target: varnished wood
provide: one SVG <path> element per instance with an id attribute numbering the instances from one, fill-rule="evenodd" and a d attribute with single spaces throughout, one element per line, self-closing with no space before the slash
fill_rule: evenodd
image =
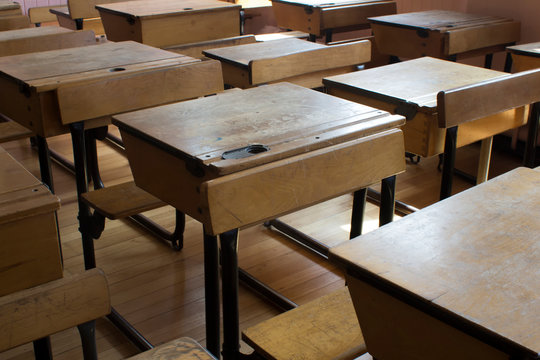
<path id="1" fill-rule="evenodd" d="M 0 295 L 4 295 L 49 281 L 60 278 L 62 274 L 62 268 L 55 215 L 54 214 L 60 205 L 59 199 L 55 196 L 21 165 L 6 152 L 0 152 L 0 284 Z"/>
<path id="2" fill-rule="evenodd" d="M 102 22 L 96 9 L 92 9 L 97 13 L 88 17 L 73 17 L 70 12 L 69 8 L 64 6 L 65 7 L 55 7 L 50 10 L 51 13 L 55 15 L 58 22 L 60 26 L 68 29 L 75 30 L 90 30 L 94 32 L 97 36 L 101 36 L 105 34 Z M 87 6 L 87 4 L 91 2 L 85 1 L 83 6 Z M 79 27 L 82 23 L 82 28 Z"/>
<path id="3" fill-rule="evenodd" d="M 502 51 L 504 46 L 517 42 L 520 37 L 520 23 L 506 18 L 439 10 L 428 10 L 419 12 L 372 17 L 369 19 L 379 50 L 383 53 L 405 58 L 415 58 L 423 56 L 429 56 L 446 59 L 453 55 L 457 55 L 461 58 L 473 55 L 477 56 L 482 54 L 481 50 L 484 49 L 484 54 L 493 52 L 493 46 L 498 46 L 498 51 Z M 468 54 L 474 50 L 474 54 Z"/>
<path id="4" fill-rule="evenodd" d="M 173 2 L 165 0 L 137 0 L 132 1 L 100 5 L 96 7 L 99 11 L 108 39 L 114 41 L 120 41 L 131 40 L 158 47 L 165 47 L 175 45 L 212 40 L 240 35 L 240 12 L 241 6 L 217 0 L 184 0 Z"/>
<path id="5" fill-rule="evenodd" d="M 0 93 L 0 110 L 9 117 L 45 137 L 64 133 L 68 128 L 64 125 L 76 121 L 89 120 L 85 126 L 90 127 L 107 124 L 110 119 L 101 117 L 110 114 L 174 101 L 186 98 L 199 96 L 203 93 L 211 94 L 222 89 L 219 64 L 196 59 L 132 42 L 111 43 L 101 44 L 92 48 L 84 47 L 19 55 L 0 58 L 0 66 L 2 70 Z M 26 94 L 19 92 L 21 80 L 28 91 Z"/>
<path id="6" fill-rule="evenodd" d="M 7 121 L 1 121 L 3 120 L 0 116 L 0 143 L 19 139 L 29 137 L 32 133 L 31 131 L 15 122 L 9 120 Z"/>
<path id="7" fill-rule="evenodd" d="M 18 2 L 9 0 L 0 0 L 0 16 L 19 15 L 23 14 L 22 13 L 20 5 Z"/>
<path id="8" fill-rule="evenodd" d="M 283 360 L 294 359 L 353 359 L 365 353 L 366 349 L 354 308 L 348 289 L 344 287 L 336 291 L 286 312 L 247 329 L 242 332 L 243 339 L 254 348 L 256 353 L 267 359 Z"/>
<path id="9" fill-rule="evenodd" d="M 0 56 L 7 56 L 66 48 L 83 46 L 96 44 L 95 36 L 92 31 L 74 31 L 59 27 L 53 26 L 40 27 L 0 32 Z"/>
<path id="10" fill-rule="evenodd" d="M 153 349 L 129 358 L 131 360 L 215 360 L 215 358 L 209 353 L 198 343 L 194 340 L 190 338 L 180 338 L 159 346 Z"/>
<path id="11" fill-rule="evenodd" d="M 540 169 L 520 168 L 433 205 L 354 240 L 331 249 L 331 258 L 348 270 L 348 282 L 369 352 L 375 357 L 392 359 L 433 358 L 506 358 L 510 355 L 523 358 L 536 359 L 540 348 L 540 333 L 537 326 L 540 314 L 537 298 L 538 234 L 540 230 L 536 215 L 539 210 Z M 384 334 L 384 339 L 376 334 Z M 437 342 L 428 340 L 436 338 Z"/>
<path id="12" fill-rule="evenodd" d="M 44 6 L 32 7 L 28 9 L 28 15 L 32 24 L 37 24 L 53 22 L 57 21 L 57 18 L 55 14 L 51 13 L 50 9 L 60 8 L 64 8 L 64 5 L 54 5 L 50 6 Z"/>
<path id="13" fill-rule="evenodd" d="M 244 88 L 279 81 L 286 81 L 313 88 L 322 86 L 322 77 L 354 71 L 356 66 L 369 61 L 371 50 L 369 41 L 363 41 L 333 46 L 328 46 L 297 39 L 286 39 L 239 46 L 235 46 L 217 49 L 204 50 L 205 55 L 223 62 L 223 70 L 224 82 L 229 85 Z"/>
<path id="14" fill-rule="evenodd" d="M 181 45 L 177 45 L 169 47 L 165 47 L 164 50 L 166 50 L 189 56 L 196 58 L 202 58 L 204 49 L 205 50 L 233 46 L 248 44 L 256 42 L 256 39 L 254 35 L 243 35 L 234 37 L 200 42 Z"/>
<path id="15" fill-rule="evenodd" d="M 0 16 L 0 31 L 13 30 L 17 29 L 21 29 L 30 27 L 30 23 L 29 18 L 25 15 L 9 15 L 5 16 Z"/>
<path id="16" fill-rule="evenodd" d="M 93 269 L 76 275 L 70 276 L 9 295 L 0 298 L 0 320 L 5 326 L 0 327 L 0 351 L 4 351 L 13 347 L 39 339 L 65 329 L 102 317 L 110 312 L 109 290 L 105 276 L 101 270 Z"/>
<path id="17" fill-rule="evenodd" d="M 540 67 L 540 42 L 536 42 L 538 43 L 533 43 L 518 45 L 507 47 L 507 51 L 512 54 L 513 64 L 513 71 L 518 72 L 534 69 Z"/>
<path id="18" fill-rule="evenodd" d="M 283 28 L 297 30 L 318 36 L 324 35 L 325 30 L 339 30 L 345 28 L 365 28 L 369 26 L 367 19 L 368 17 L 392 14 L 396 13 L 396 4 L 394 1 L 374 0 L 349 0 L 333 2 L 328 2 L 316 0 L 273 0 L 272 4 L 278 25 Z"/>
<path id="19" fill-rule="evenodd" d="M 386 66 L 324 79 L 324 83 L 332 94 L 392 112 L 408 114 L 408 121 L 403 128 L 406 150 L 422 156 L 431 156 L 443 152 L 445 123 L 440 118 L 443 105 L 438 103 L 437 94 L 441 91 L 460 88 L 465 89 L 476 84 L 484 84 L 486 89 L 494 89 L 494 97 L 504 95 L 499 93 L 495 94 L 495 87 L 491 88 L 489 85 L 508 78 L 508 74 L 502 72 L 426 57 Z M 526 122 L 524 103 L 517 97 L 508 97 L 516 101 L 516 109 L 502 112 L 500 107 L 476 106 L 485 101 L 477 98 L 475 103 L 461 103 L 459 111 L 463 116 L 451 124 L 460 126 L 458 146 L 462 146 L 522 125 Z M 466 109 L 482 113 L 483 118 L 472 121 L 475 117 L 468 118 L 464 112 Z M 520 78 L 509 78 L 514 82 Z M 529 95 L 523 97 L 528 101 Z"/>
<path id="20" fill-rule="evenodd" d="M 139 188 L 132 181 L 120 184 L 106 187 L 102 189 L 88 192 L 82 195 L 83 201 L 93 208 L 97 210 L 111 220 L 120 219 L 160 207 L 166 204 Z"/>

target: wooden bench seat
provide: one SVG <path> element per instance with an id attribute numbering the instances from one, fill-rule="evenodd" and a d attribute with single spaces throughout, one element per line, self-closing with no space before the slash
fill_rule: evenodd
<path id="1" fill-rule="evenodd" d="M 158 360 L 215 360 L 215 358 L 196 341 L 187 337 L 183 337 L 161 345 L 153 349 L 129 358 L 129 360 L 149 360 L 153 359 Z"/>
<path id="2" fill-rule="evenodd" d="M 110 186 L 97 190 L 92 191 L 82 194 L 83 201 L 91 207 L 95 209 L 106 217 L 112 220 L 121 219 L 131 216 L 166 205 L 165 203 L 136 186 L 134 182 L 128 182 L 117 185 Z"/>
<path id="3" fill-rule="evenodd" d="M 43 23 L 57 23 L 57 16 L 51 12 L 51 9 L 65 8 L 65 5 L 55 5 L 51 6 L 43 6 L 33 7 L 28 9 L 28 15 L 31 23 L 38 27 Z"/>
<path id="4" fill-rule="evenodd" d="M 353 359 L 365 353 L 366 349 L 351 298 L 347 286 L 339 290 L 293 309 L 245 330 L 242 334 L 243 340 L 255 349 L 256 353 L 267 359 L 285 360 L 294 359 Z"/>

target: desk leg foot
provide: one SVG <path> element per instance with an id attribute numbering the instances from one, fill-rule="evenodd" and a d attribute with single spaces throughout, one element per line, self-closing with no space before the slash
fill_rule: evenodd
<path id="1" fill-rule="evenodd" d="M 353 200 L 351 220 L 351 227 L 350 234 L 349 238 L 352 239 L 362 234 L 362 229 L 364 213 L 366 204 L 367 192 L 367 188 L 356 190 L 353 195 Z"/>
<path id="2" fill-rule="evenodd" d="M 220 359 L 220 313 L 219 290 L 219 266 L 217 237 L 204 234 L 204 270 L 205 292 L 206 336 L 206 347 L 216 358 Z"/>
<path id="3" fill-rule="evenodd" d="M 224 341 L 223 344 L 223 360 L 237 359 L 239 356 L 240 343 L 238 291 L 239 289 L 237 248 L 238 250 L 238 228 L 221 234 L 220 236 L 221 252 L 222 274 L 222 288 Z"/>
<path id="4" fill-rule="evenodd" d="M 50 159 L 50 154 L 48 146 L 47 141 L 43 136 L 36 135 L 36 143 L 38 151 L 38 156 L 40 169 L 41 179 L 43 183 L 47 186 L 52 193 L 54 193 L 54 189 L 53 178 Z"/>
<path id="5" fill-rule="evenodd" d="M 97 351 L 95 339 L 95 321 L 91 321 L 84 323 L 77 326 L 81 339 L 82 346 L 83 350 L 83 356 L 84 360 L 97 360 Z"/>
<path id="6" fill-rule="evenodd" d="M 445 144 L 443 162 L 442 177 L 440 193 L 440 201 L 451 196 L 452 188 L 452 183 L 453 173 L 455 162 L 456 153 L 457 133 L 458 127 L 456 126 L 446 130 Z"/>

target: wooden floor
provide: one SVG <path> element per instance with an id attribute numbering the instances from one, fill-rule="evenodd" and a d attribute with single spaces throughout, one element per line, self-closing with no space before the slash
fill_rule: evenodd
<path id="1" fill-rule="evenodd" d="M 184 249 L 178 252 L 173 251 L 168 245 L 157 240 L 129 221 L 108 221 L 103 235 L 95 242 L 97 263 L 107 275 L 112 296 L 112 305 L 155 345 L 183 336 L 190 336 L 205 345 L 202 226 L 192 219 L 187 219 Z M 239 265 L 300 305 L 345 285 L 343 278 L 336 268 L 275 232 L 259 225 L 240 232 Z M 81 241 L 78 229 L 75 185 L 73 176 L 59 166 L 53 165 L 55 189 L 62 202 L 58 215 L 65 270 L 65 274 L 83 271 Z M 288 222 L 330 245 L 347 240 L 351 198 L 347 195 L 334 200 L 285 217 Z M 406 172 L 398 176 L 397 199 L 421 208 L 437 201 L 440 176 L 437 167 L 438 158 L 428 158 L 416 165 L 408 163 Z M 138 352 L 105 318 L 97 322 L 97 343 L 100 359 L 122 359 Z M 99 144 L 101 170 L 105 184 L 113 184 L 131 179 L 128 163 L 119 150 L 107 144 Z M 275 315 L 279 312 L 241 286 L 240 293 L 241 328 L 245 328 Z M 81 359 L 82 355 L 78 334 L 74 328 L 52 336 L 54 359 Z M 30 148 L 28 139 L 2 144 L 5 149 L 38 177 L 39 173 L 36 151 Z M 490 177 L 519 166 L 521 161 L 519 157 L 494 152 Z M 457 167 L 474 174 L 479 147 L 473 145 L 458 151 Z M 170 229 L 174 228 L 174 211 L 167 207 L 149 212 L 151 218 Z M 0 359 L 33 359 L 32 345 L 25 345 L 0 354 Z M 50 147 L 70 157 L 71 142 L 68 135 L 49 139 Z M 367 212 L 367 228 L 372 229 L 377 226 L 378 209 L 371 205 Z M 460 191 L 470 186 L 460 179 L 455 179 L 454 190 Z M 249 348 L 244 344 L 242 351 L 249 352 Z"/>

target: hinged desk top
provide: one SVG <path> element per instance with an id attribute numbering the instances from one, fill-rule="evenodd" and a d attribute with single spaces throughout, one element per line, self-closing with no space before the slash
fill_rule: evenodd
<path id="1" fill-rule="evenodd" d="M 129 1 L 98 5 L 95 7 L 101 11 L 113 13 L 118 15 L 133 16 L 142 18 L 146 17 L 175 16 L 184 14 L 187 15 L 194 13 L 217 11 L 226 8 L 236 8 L 241 9 L 240 5 L 217 0 L 186 0 L 178 1 L 156 0 L 150 1 Z"/>
<path id="2" fill-rule="evenodd" d="M 285 82 L 246 90 L 237 90 L 191 101 L 167 105 L 116 116 L 112 121 L 124 130 L 153 143 L 171 154 L 184 159 L 193 159 L 205 167 L 210 167 L 221 176 L 230 173 L 365 136 L 402 125 L 404 119 L 399 116 L 391 116 L 386 112 L 337 98 Z M 225 152 L 256 144 L 267 146 L 269 151 L 241 159 L 221 159 Z"/>
<path id="3" fill-rule="evenodd" d="M 529 56 L 534 57 L 540 57 L 540 42 L 536 42 L 538 43 L 533 43 L 518 45 L 506 47 L 511 52 L 516 54 Z"/>
<path id="4" fill-rule="evenodd" d="M 20 5 L 18 2 L 7 0 L 0 0 L 0 15 L 2 11 L 13 10 L 15 10 L 20 9 Z"/>
<path id="5" fill-rule="evenodd" d="M 437 93 L 443 90 L 448 90 L 502 77 L 509 76 L 506 73 L 428 57 L 425 57 L 357 72 L 340 75 L 324 79 L 325 86 L 345 89 L 350 92 L 381 100 L 393 104 L 400 104 L 404 103 L 416 107 L 421 111 L 432 113 L 437 112 Z"/>
<path id="6" fill-rule="evenodd" d="M 502 17 L 481 15 L 442 10 L 432 10 L 426 11 L 398 14 L 368 18 L 371 22 L 408 28 L 421 29 L 443 32 L 451 30 L 456 30 L 478 26 L 482 26 L 505 22 L 513 21 Z"/>
<path id="7" fill-rule="evenodd" d="M 340 264 L 356 277 L 367 278 L 396 290 L 393 296 L 413 297 L 418 306 L 434 309 L 432 314 L 440 314 L 446 319 L 451 316 L 461 323 L 472 325 L 469 330 L 506 344 L 531 358 L 537 358 L 540 351 L 540 223 L 537 218 L 540 213 L 540 168 L 535 169 L 519 168 L 405 217 L 358 238 L 344 243 L 330 250 L 332 260 Z"/>

